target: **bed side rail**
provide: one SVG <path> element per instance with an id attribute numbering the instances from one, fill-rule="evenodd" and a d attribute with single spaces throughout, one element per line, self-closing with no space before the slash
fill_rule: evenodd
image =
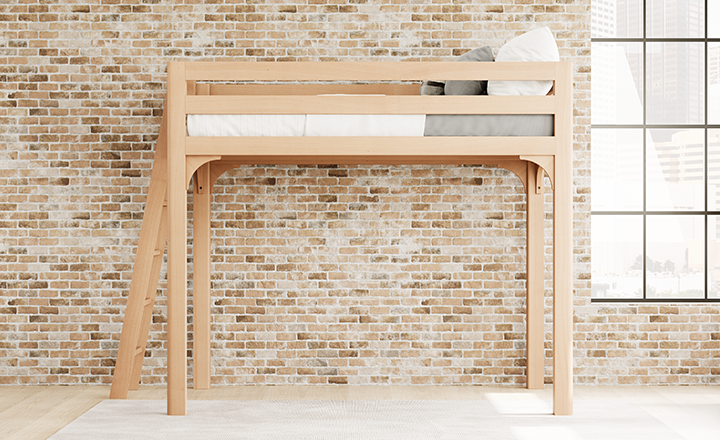
<path id="1" fill-rule="evenodd" d="M 495 63 L 485 62 L 468 63 L 448 62 L 187 62 L 186 67 L 186 79 L 190 81 L 411 81 L 432 79 L 457 80 L 555 80 L 557 62 L 499 62 Z"/>

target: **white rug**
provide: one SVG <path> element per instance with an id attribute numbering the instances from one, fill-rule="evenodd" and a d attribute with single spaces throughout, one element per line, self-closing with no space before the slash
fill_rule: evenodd
<path id="1" fill-rule="evenodd" d="M 167 416 L 165 401 L 119 400 L 105 400 L 54 435 L 50 440 L 119 439 L 217 440 L 232 439 L 383 439 L 400 440 L 404 439 L 563 440 L 643 440 L 670 440 L 683 438 L 647 412 L 627 402 L 610 400 L 575 401 L 575 415 L 559 417 L 550 415 L 546 402 L 531 403 L 514 400 L 495 401 L 481 400 L 404 401 L 380 400 L 331 401 L 327 400 L 301 401 L 188 401 L 188 416 L 180 417 Z"/>

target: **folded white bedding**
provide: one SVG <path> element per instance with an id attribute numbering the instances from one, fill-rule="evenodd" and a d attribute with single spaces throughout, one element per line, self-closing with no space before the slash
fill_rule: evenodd
<path id="1" fill-rule="evenodd" d="M 253 114 L 249 115 L 187 115 L 187 130 L 189 136 L 305 136 L 306 115 L 260 115 Z"/>
<path id="2" fill-rule="evenodd" d="M 189 136 L 423 136 L 426 115 L 313 115 L 187 115 L 187 130 Z"/>
<path id="3" fill-rule="evenodd" d="M 306 119 L 305 136 L 423 136 L 425 123 L 425 115 L 325 115 L 309 114 Z"/>
<path id="4" fill-rule="evenodd" d="M 554 131 L 554 119 L 552 115 L 188 115 L 187 120 L 188 136 L 194 136 L 552 136 Z"/>

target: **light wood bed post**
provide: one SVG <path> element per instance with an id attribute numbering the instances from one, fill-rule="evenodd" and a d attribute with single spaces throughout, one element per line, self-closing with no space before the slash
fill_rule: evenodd
<path id="1" fill-rule="evenodd" d="M 199 168 L 194 174 L 193 209 L 193 389 L 210 389 L 211 355 L 210 345 L 211 333 L 210 329 L 211 315 L 211 293 L 210 289 L 211 275 L 210 255 L 211 235 L 210 223 L 211 215 L 211 197 L 210 162 Z"/>
<path id="2" fill-rule="evenodd" d="M 527 162 L 527 182 L 526 186 L 527 202 L 527 231 L 526 260 L 527 282 L 526 317 L 527 389 L 542 389 L 544 385 L 544 276 L 545 272 L 544 259 L 544 170 L 535 163 Z"/>
<path id="3" fill-rule="evenodd" d="M 211 215 L 212 184 L 210 169 L 210 163 L 205 163 L 194 173 L 193 194 L 193 389 L 209 389 L 211 373 L 211 331 L 210 327 L 211 319 L 211 267 L 210 263 L 211 253 L 211 229 L 210 225 Z M 210 95 L 209 84 L 198 84 L 195 88 L 196 95 Z"/>
<path id="4" fill-rule="evenodd" d="M 555 415 L 572 415 L 573 409 L 573 250 L 573 189 L 572 182 L 573 178 L 572 105 L 572 63 L 557 63 L 556 70 L 556 84 L 560 84 L 556 91 L 557 109 L 555 116 L 555 135 L 557 143 L 555 158 L 555 170 L 553 237 L 554 246 L 553 333 L 553 397 Z"/>
<path id="5" fill-rule="evenodd" d="M 169 415 L 186 415 L 187 379 L 187 269 L 186 265 L 187 255 L 187 189 L 185 144 L 186 130 L 185 115 L 186 85 L 185 64 L 180 62 L 169 62 L 167 71 L 168 83 L 168 96 L 166 110 L 168 114 L 168 249 L 167 274 L 168 279 L 167 298 L 167 311 L 168 315 L 167 330 L 167 410 Z"/>

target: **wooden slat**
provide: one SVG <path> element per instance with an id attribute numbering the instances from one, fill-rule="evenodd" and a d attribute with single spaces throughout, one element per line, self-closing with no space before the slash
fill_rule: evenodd
<path id="1" fill-rule="evenodd" d="M 290 157 L 299 159 L 324 157 L 332 161 L 342 161 L 328 163 L 350 163 L 349 159 L 357 159 L 361 163 L 385 163 L 382 158 L 400 158 L 401 163 L 461 163 L 445 158 L 480 158 L 484 156 L 513 157 L 526 154 L 541 155 L 554 155 L 554 137 L 345 137 L 186 137 L 186 154 L 191 155 L 251 156 L 268 158 L 274 161 L 285 160 Z M 306 161 L 293 163 L 310 163 Z"/>
<path id="2" fill-rule="evenodd" d="M 526 62 L 520 63 L 506 62 L 484 63 L 420 62 L 295 62 L 290 63 L 276 62 L 188 62 L 186 65 L 187 79 L 202 81 L 241 81 L 245 80 L 262 81 L 384 81 L 423 80 L 427 79 L 442 80 L 553 80 L 555 76 L 555 62 Z"/>
<path id="3" fill-rule="evenodd" d="M 495 114 L 553 114 L 555 110 L 555 96 L 306 96 L 291 95 L 287 96 L 190 96 L 186 98 L 187 114 Z"/>
<path id="4" fill-rule="evenodd" d="M 209 87 L 209 93 L 198 93 L 196 94 L 223 95 L 308 95 L 331 94 L 374 94 L 397 95 L 419 95 L 420 83 L 410 84 L 387 84 L 380 83 L 376 84 L 244 84 L 240 85 L 232 84 L 203 84 Z"/>

